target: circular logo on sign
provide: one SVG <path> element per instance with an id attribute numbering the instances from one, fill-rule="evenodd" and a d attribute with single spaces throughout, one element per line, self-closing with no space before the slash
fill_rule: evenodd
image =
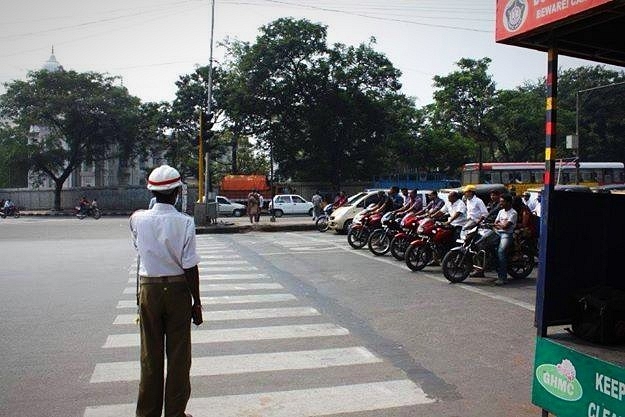
<path id="1" fill-rule="evenodd" d="M 503 11 L 503 22 L 506 30 L 510 32 L 514 32 L 520 29 L 525 22 L 528 15 L 528 5 L 527 0 L 509 0 L 506 6 Z"/>

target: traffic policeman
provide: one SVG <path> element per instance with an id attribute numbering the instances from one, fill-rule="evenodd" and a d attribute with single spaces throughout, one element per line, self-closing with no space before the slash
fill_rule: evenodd
<path id="1" fill-rule="evenodd" d="M 177 211 L 174 206 L 182 186 L 181 176 L 177 170 L 167 165 L 163 165 L 150 172 L 147 187 L 153 194 L 157 201 L 152 209 L 135 211 L 130 218 L 131 237 L 139 257 L 139 310 L 141 349 L 140 354 L 141 372 L 136 413 L 136 417 L 160 417 L 164 406 L 164 417 L 192 417 L 184 411 L 190 396 L 191 336 L 190 327 L 191 319 L 197 325 L 202 324 L 202 312 L 199 288 L 198 264 L 200 259 L 196 252 L 196 241 L 194 219 Z M 165 351 L 167 355 L 167 377 L 164 385 L 164 365 Z"/>

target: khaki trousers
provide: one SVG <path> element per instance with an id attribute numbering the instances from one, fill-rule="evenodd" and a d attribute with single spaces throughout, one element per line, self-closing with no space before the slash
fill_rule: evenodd
<path id="1" fill-rule="evenodd" d="M 136 417 L 160 417 L 164 403 L 165 417 L 183 417 L 190 394 L 191 338 L 190 334 L 191 312 L 191 297 L 187 284 L 182 282 L 164 284 L 158 283 L 140 284 L 140 298 L 141 374 L 136 413 Z M 167 379 L 164 387 L 164 357 L 166 353 L 167 359 Z"/>

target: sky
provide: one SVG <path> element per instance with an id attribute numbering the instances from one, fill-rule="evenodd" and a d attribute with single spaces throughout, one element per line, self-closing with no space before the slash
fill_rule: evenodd
<path id="1" fill-rule="evenodd" d="M 196 67 L 208 65 L 210 52 L 211 0 L 28 0 L 0 0 L 0 85 L 18 78 L 25 81 L 28 71 L 40 69 L 49 58 L 53 47 L 56 58 L 64 68 L 81 72 L 94 71 L 118 76 L 130 93 L 144 101 L 172 101 L 176 91 L 175 83 L 181 75 L 192 73 Z M 489 71 L 499 89 L 510 89 L 544 77 L 547 69 L 547 53 L 494 43 L 496 0 L 215 0 L 214 16 L 213 60 L 220 63 L 224 55 L 224 48 L 219 45 L 226 37 L 253 43 L 261 27 L 280 17 L 304 18 L 328 26 L 328 44 L 337 42 L 355 46 L 376 38 L 374 49 L 385 54 L 402 73 L 402 93 L 415 98 L 418 107 L 432 102 L 432 76 L 449 74 L 457 69 L 456 63 L 462 58 L 480 59 L 487 56 L 492 60 Z M 561 56 L 558 61 L 562 69 L 595 63 Z"/>

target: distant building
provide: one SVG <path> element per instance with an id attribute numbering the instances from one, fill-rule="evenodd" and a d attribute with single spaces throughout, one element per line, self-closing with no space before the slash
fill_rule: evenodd
<path id="1" fill-rule="evenodd" d="M 62 188 L 123 186 L 130 185 L 145 185 L 145 170 L 162 163 L 162 158 L 158 156 L 142 161 L 135 160 L 134 163 L 125 163 L 117 158 L 113 158 L 91 164 L 83 164 L 79 169 L 75 169 L 65 182 Z M 28 189 L 55 189 L 55 182 L 47 176 L 40 180 L 31 170 L 28 175 Z M 50 134 L 50 130 L 47 126 L 32 125 L 29 130 L 29 144 L 43 140 Z M 63 67 L 57 60 L 54 54 L 54 48 L 52 48 L 52 54 L 41 68 L 51 72 L 64 71 Z"/>

